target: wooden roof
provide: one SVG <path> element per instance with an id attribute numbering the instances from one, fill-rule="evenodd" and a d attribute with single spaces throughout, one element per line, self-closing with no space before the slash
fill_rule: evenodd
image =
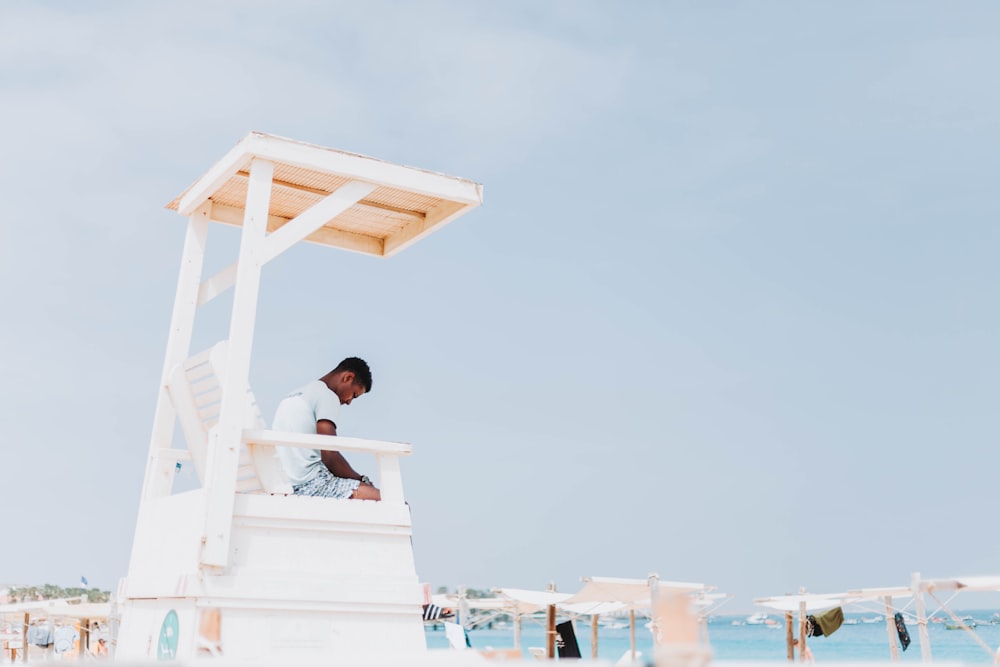
<path id="1" fill-rule="evenodd" d="M 268 232 L 276 230 L 352 180 L 377 186 L 373 191 L 347 210 L 329 221 L 306 239 L 311 242 L 377 256 L 391 256 L 482 203 L 483 186 L 472 181 L 257 132 L 252 132 L 190 187 L 166 206 L 184 215 L 191 215 L 207 201 L 211 202 L 211 219 L 227 224 L 242 225 L 251 162 L 255 157 L 271 161 L 275 165 L 269 208 Z"/>

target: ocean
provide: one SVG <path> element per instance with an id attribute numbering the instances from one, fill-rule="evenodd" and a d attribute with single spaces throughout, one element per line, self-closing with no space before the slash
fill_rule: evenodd
<path id="1" fill-rule="evenodd" d="M 784 625 L 733 625 L 747 616 L 720 616 L 711 619 L 707 626 L 714 660 L 784 660 L 786 656 Z M 831 661 L 889 661 L 890 657 L 887 631 L 884 620 L 876 623 L 845 624 L 830 637 L 808 638 L 808 645 L 816 662 Z M 964 630 L 946 628 L 944 623 L 928 623 L 928 631 L 932 656 L 935 661 L 951 661 L 993 663 L 993 657 Z M 629 648 L 629 628 L 599 627 L 598 658 L 616 662 Z M 492 649 L 513 648 L 513 628 L 507 627 L 500 629 L 472 629 L 468 635 L 474 649 Z M 525 619 L 522 628 L 522 652 L 529 659 L 528 647 L 545 647 L 544 628 Z M 973 629 L 986 645 L 995 649 L 1000 645 L 1000 625 L 981 622 Z M 916 623 L 907 623 L 912 643 L 906 651 L 900 651 L 900 662 L 920 663 L 921 659 L 918 633 Z M 636 625 L 636 646 L 645 658 L 651 658 L 653 649 L 650 631 L 643 626 L 645 619 Z M 589 623 L 577 620 L 575 629 L 581 654 L 587 659 L 591 656 Z M 428 648 L 448 648 L 444 630 L 427 629 Z M 970 615 L 976 619 L 990 619 L 992 611 L 975 610 L 967 612 L 956 612 L 959 616 Z"/>

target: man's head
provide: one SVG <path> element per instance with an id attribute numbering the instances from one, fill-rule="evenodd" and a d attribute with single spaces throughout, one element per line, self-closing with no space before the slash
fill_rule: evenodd
<path id="1" fill-rule="evenodd" d="M 357 357 L 349 357 L 340 362 L 324 379 L 328 387 L 337 394 L 341 404 L 350 404 L 353 400 L 366 393 L 370 392 L 372 384 L 372 376 L 369 366 L 364 360 Z"/>

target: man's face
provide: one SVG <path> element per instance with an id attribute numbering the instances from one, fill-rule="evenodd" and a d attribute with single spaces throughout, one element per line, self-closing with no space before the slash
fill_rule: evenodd
<path id="1" fill-rule="evenodd" d="M 348 372 L 342 374 L 337 384 L 336 392 L 342 405 L 350 405 L 351 402 L 365 393 L 364 387 L 355 383 L 355 377 L 354 373 Z"/>

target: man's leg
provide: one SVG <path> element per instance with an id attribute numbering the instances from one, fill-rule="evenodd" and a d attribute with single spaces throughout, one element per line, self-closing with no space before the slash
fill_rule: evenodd
<path id="1" fill-rule="evenodd" d="M 351 497 L 352 499 L 381 501 L 381 497 L 379 489 L 371 485 L 365 484 L 360 484 Z"/>

